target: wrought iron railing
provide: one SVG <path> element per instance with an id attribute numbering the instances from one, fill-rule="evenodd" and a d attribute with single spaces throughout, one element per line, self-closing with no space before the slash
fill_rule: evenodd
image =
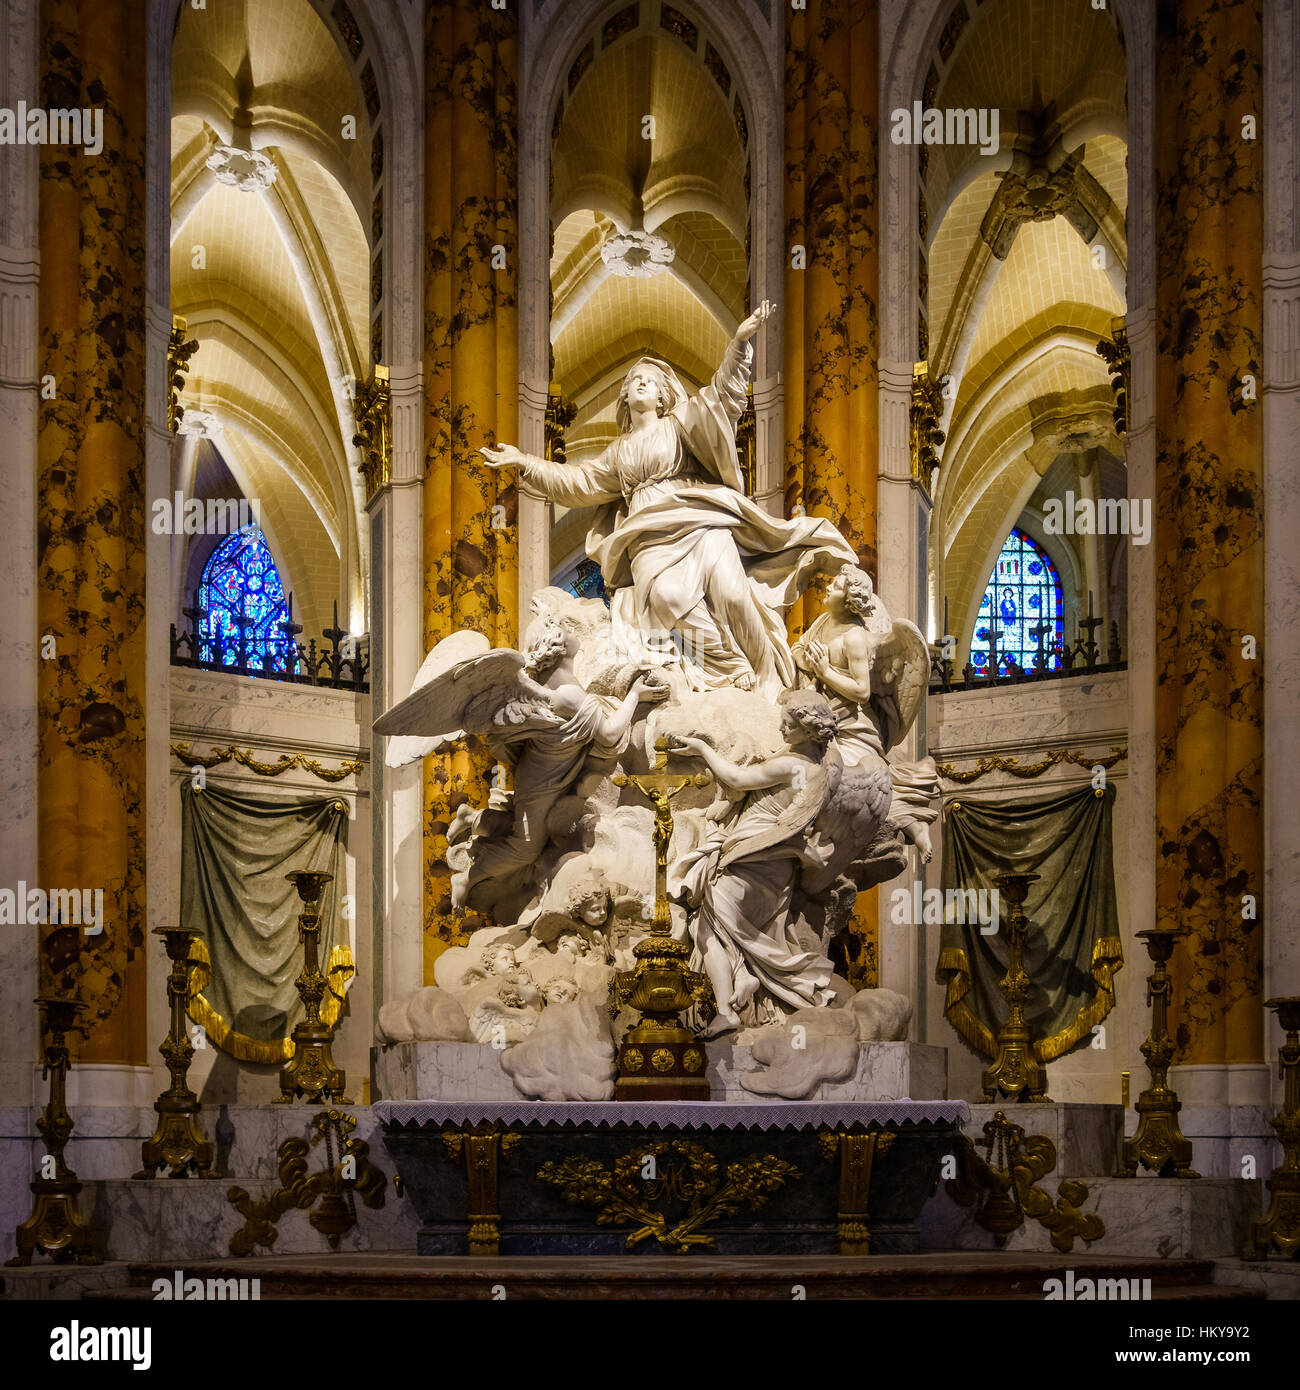
<path id="1" fill-rule="evenodd" d="M 1080 620 L 1080 631 L 1073 645 L 1057 643 L 1044 647 L 1045 630 L 1030 629 L 1036 635 L 1037 649 L 1028 668 L 1020 666 L 1011 655 L 998 653 L 995 631 L 991 633 L 989 660 L 985 668 L 977 668 L 969 660 L 959 672 L 953 659 L 945 659 L 943 643 L 932 645 L 930 693 L 990 688 L 1127 670 L 1127 662 L 1122 659 L 1117 622 L 1111 622 L 1105 662 L 1100 660 L 1101 650 L 1092 633 L 1101 621 L 1090 617 Z"/>
<path id="2" fill-rule="evenodd" d="M 314 637 L 304 644 L 296 639 L 303 627 L 293 621 L 293 595 L 287 597 L 287 619 L 274 625 L 284 636 L 270 641 L 249 635 L 256 622 L 246 614 L 246 598 L 241 595 L 241 612 L 230 616 L 236 631 L 233 637 L 209 624 L 210 613 L 200 606 L 197 593 L 191 605 L 181 610 L 185 622 L 181 632 L 173 622 L 170 632 L 171 665 L 292 683 L 368 693 L 369 658 L 360 639 L 340 629 L 335 601 L 332 626 L 323 631 L 320 645 Z"/>

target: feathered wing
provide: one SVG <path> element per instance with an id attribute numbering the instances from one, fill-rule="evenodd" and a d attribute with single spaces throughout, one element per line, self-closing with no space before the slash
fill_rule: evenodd
<path id="1" fill-rule="evenodd" d="M 895 619 L 889 635 L 876 650 L 872 676 L 873 698 L 884 697 L 893 701 L 898 717 L 881 722 L 885 752 L 902 739 L 919 714 L 926 696 L 930 673 L 929 647 L 919 629 L 909 620 Z"/>
<path id="2" fill-rule="evenodd" d="M 829 848 L 822 864 L 805 866 L 801 881 L 802 890 L 811 897 L 830 890 L 842 875 L 851 875 L 852 866 L 868 849 L 888 815 L 892 791 L 892 781 L 888 765 L 844 767 L 842 775 L 831 783 L 828 794 L 812 827 L 821 844 Z"/>
<path id="3" fill-rule="evenodd" d="M 375 722 L 375 731 L 391 738 L 385 760 L 389 767 L 398 767 L 464 739 L 468 733 L 487 734 L 492 730 L 495 712 L 521 695 L 517 679 L 524 658 L 514 649 L 487 650 L 487 639 L 477 632 L 457 632 L 433 648 L 417 676 L 411 693 Z"/>

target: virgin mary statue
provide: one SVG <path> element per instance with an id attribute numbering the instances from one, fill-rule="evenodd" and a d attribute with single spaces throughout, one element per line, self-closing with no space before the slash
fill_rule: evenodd
<path id="1" fill-rule="evenodd" d="M 620 437 L 592 462 L 560 464 L 524 454 L 512 445 L 481 450 L 491 467 L 518 465 L 524 490 L 571 508 L 603 504 L 589 531 L 585 550 L 600 566 L 608 592 L 615 640 L 631 661 L 682 668 L 694 689 L 735 686 L 775 696 L 796 682 L 783 616 L 817 573 L 836 573 L 844 563 L 857 564 L 856 554 L 829 520 L 806 516 L 785 520 L 771 516 L 744 494 L 734 430 L 744 406 L 753 357 L 752 337 L 775 309 L 766 301 L 738 328 L 710 385 L 689 396 L 672 368 L 659 358 L 641 357 L 627 372 L 617 406 Z"/>

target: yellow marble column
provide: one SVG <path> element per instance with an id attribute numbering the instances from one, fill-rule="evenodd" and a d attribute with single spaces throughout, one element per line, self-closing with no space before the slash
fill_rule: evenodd
<path id="1" fill-rule="evenodd" d="M 876 574 L 876 482 L 878 467 L 878 171 L 877 167 L 879 15 L 874 0 L 809 0 L 808 9 L 787 13 L 785 79 L 785 263 L 784 306 L 785 508 L 830 518 L 854 546 L 865 569 Z M 801 633 L 820 608 L 816 595 L 807 595 L 788 615 L 792 640 Z"/>
<path id="2" fill-rule="evenodd" d="M 435 0 L 426 13 L 425 465 L 423 530 L 425 647 L 462 628 L 477 629 L 495 645 L 515 645 L 517 638 L 517 498 L 514 475 L 489 471 L 476 451 L 485 444 L 518 441 L 517 277 L 519 256 L 517 214 L 517 22 L 514 11 Z M 424 771 L 425 979 L 431 984 L 433 961 L 459 934 L 479 924 L 473 914 L 457 921 L 452 914 L 445 856 L 447 827 L 458 806 L 487 800 L 487 757 L 464 753 L 427 758 Z"/>
<path id="3" fill-rule="evenodd" d="M 1262 26 L 1259 5 L 1238 0 L 1162 0 L 1158 8 L 1156 146 L 1158 248 L 1155 543 L 1157 548 L 1157 923 L 1193 933 L 1173 957 L 1174 1005 L 1179 1063 L 1257 1063 L 1263 1060 L 1263 897 L 1262 774 L 1263 732 L 1263 499 L 1262 413 L 1257 399 L 1262 359 L 1262 144 L 1243 136 L 1262 114 Z"/>
<path id="4" fill-rule="evenodd" d="M 102 933 L 88 937 L 67 923 L 39 926 L 41 989 L 77 995 L 87 1004 L 81 1060 L 138 1064 L 150 1061 L 144 993 L 145 859 L 145 557 L 144 436 L 145 6 L 130 0 L 44 0 L 41 8 L 40 101 L 44 108 L 102 110 L 103 149 L 94 156 L 75 146 L 43 145 L 40 151 L 40 400 L 38 436 L 39 730 L 39 863 L 42 889 L 103 889 Z"/>
<path id="5" fill-rule="evenodd" d="M 878 452 L 878 79 L 879 15 L 875 0 L 809 0 L 808 9 L 787 12 L 785 67 L 785 223 L 784 328 L 785 511 L 829 517 L 857 550 L 860 565 L 875 577 Z M 874 986 L 878 979 L 876 891 L 860 895 L 843 965 L 855 986 Z M 787 623 L 792 642 L 820 612 L 820 592 L 809 591 L 789 612 Z"/>

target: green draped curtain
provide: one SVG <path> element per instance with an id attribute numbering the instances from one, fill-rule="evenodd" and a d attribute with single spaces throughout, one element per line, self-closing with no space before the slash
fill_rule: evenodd
<path id="1" fill-rule="evenodd" d="M 291 800 L 256 797 L 210 785 L 182 785 L 181 923 L 196 932 L 189 1012 L 216 1045 L 245 1061 L 275 1063 L 292 1055 L 288 1034 L 302 1012 L 294 982 L 304 960 L 296 929 L 301 902 L 287 874 L 301 869 L 333 874 L 320 899 L 320 958 L 331 985 L 322 1013 L 330 1023 L 338 1017 L 344 979 L 353 972 L 346 932 L 338 927 L 345 862 L 347 807 L 338 797 Z"/>
<path id="2" fill-rule="evenodd" d="M 1036 1055 L 1045 1062 L 1060 1056 L 1088 1036 L 1114 1005 L 1112 974 L 1124 964 L 1116 911 L 1112 850 L 1113 787 L 1087 788 L 1016 800 L 952 799 L 943 808 L 943 889 L 993 889 L 995 876 L 1008 871 L 1033 872 L 1041 876 L 1029 889 L 1025 913 L 1036 926 L 1028 935 L 1025 964 L 1033 986 L 1025 1007 Z M 990 1057 L 997 1055 L 996 1032 L 1007 1012 L 998 985 L 1006 970 L 1006 946 L 1002 935 L 980 935 L 979 924 L 944 921 L 937 977 L 948 986 L 944 1014 L 967 1042 Z"/>

